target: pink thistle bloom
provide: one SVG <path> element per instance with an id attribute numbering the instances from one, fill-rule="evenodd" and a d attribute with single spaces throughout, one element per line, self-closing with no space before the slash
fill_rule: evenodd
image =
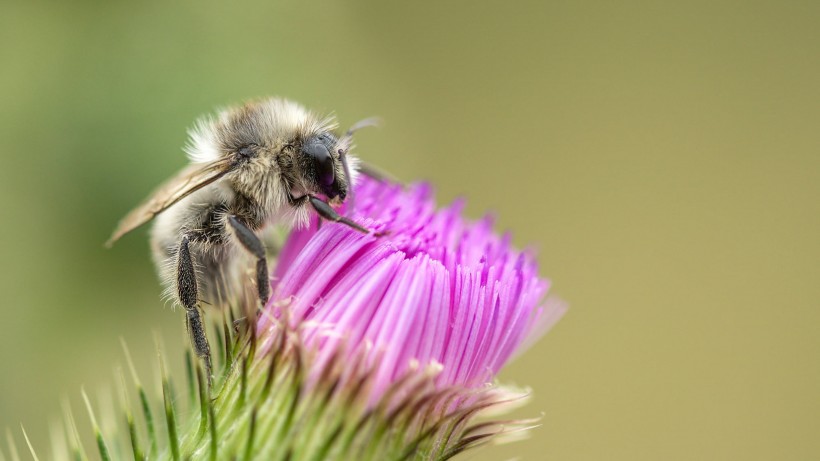
<path id="1" fill-rule="evenodd" d="M 512 249 L 509 236 L 494 234 L 490 217 L 472 223 L 461 216 L 462 202 L 437 210 L 429 185 L 421 184 L 406 188 L 365 178 L 356 186 L 356 208 L 352 219 L 385 235 L 362 234 L 343 225 L 324 223 L 319 230 L 316 218 L 305 228 L 293 231 L 281 251 L 271 283 L 273 295 L 253 329 L 241 328 L 247 322 L 229 323 L 237 315 L 253 316 L 258 306 L 254 287 L 247 285 L 248 300 L 238 299 L 234 310 L 222 317 L 220 370 L 211 381 L 196 361 L 189 362 L 189 406 L 178 414 L 170 381 L 161 366 L 166 437 L 158 437 L 144 390 L 135 376 L 146 428 L 138 431 L 131 408 L 126 406 L 127 429 L 115 432 L 128 435 L 134 459 L 227 459 L 232 458 L 278 460 L 446 460 L 490 440 L 509 441 L 526 432 L 537 419 L 495 420 L 496 415 L 524 402 L 528 392 L 493 384 L 495 376 L 508 360 L 552 326 L 566 310 L 564 304 L 546 298 L 550 282 L 540 277 L 532 252 Z M 108 446 L 113 441 L 114 453 L 124 453 L 121 437 L 108 437 L 99 427 L 86 399 L 101 459 L 110 459 Z M 62 459 L 86 457 L 69 410 L 66 429 L 70 446 Z"/>
<path id="2" fill-rule="evenodd" d="M 316 222 L 291 234 L 282 251 L 272 279 L 273 295 L 266 309 L 275 316 L 280 316 L 279 306 L 286 302 L 292 319 L 304 326 L 306 344 L 318 348 L 318 363 L 328 362 L 342 343 L 348 352 L 366 352 L 377 376 L 371 396 L 375 399 L 413 366 L 440 366 L 436 386 L 478 387 L 488 383 L 521 346 L 532 341 L 554 324 L 566 310 L 562 302 L 544 301 L 550 282 L 538 276 L 537 264 L 530 252 L 520 252 L 511 247 L 509 234 L 500 236 L 492 232 L 492 218 L 469 223 L 461 215 L 463 201 L 437 211 L 430 185 L 421 184 L 406 188 L 362 177 L 356 189 L 356 209 L 352 217 L 369 228 L 388 233 L 381 237 L 361 234 L 343 225 L 324 223 L 318 231 Z M 269 327 L 270 316 L 263 316 L 260 327 Z"/>

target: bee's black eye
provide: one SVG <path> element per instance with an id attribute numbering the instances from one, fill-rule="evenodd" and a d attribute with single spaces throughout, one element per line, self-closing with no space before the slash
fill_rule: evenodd
<path id="1" fill-rule="evenodd" d="M 328 187 L 332 185 L 335 180 L 335 176 L 333 160 L 328 147 L 320 139 L 314 138 L 307 141 L 302 149 L 305 155 L 311 158 L 314 164 L 316 174 L 316 178 L 320 185 Z"/>

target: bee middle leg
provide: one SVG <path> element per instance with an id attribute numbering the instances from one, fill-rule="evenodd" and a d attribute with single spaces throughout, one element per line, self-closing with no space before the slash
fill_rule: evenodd
<path id="1" fill-rule="evenodd" d="M 189 246 L 189 239 L 187 235 L 183 237 L 177 252 L 177 294 L 180 302 L 187 312 L 187 323 L 188 331 L 191 337 L 192 345 L 197 356 L 204 361 L 209 385 L 212 378 L 212 370 L 209 345 L 198 305 L 198 286 L 195 269 Z"/>
<path id="2" fill-rule="evenodd" d="M 256 278 L 258 294 L 259 299 L 262 306 L 266 304 L 270 296 L 270 285 L 265 246 L 257 236 L 241 221 L 235 216 L 229 216 L 227 220 L 229 224 L 232 228 L 240 244 L 248 251 L 257 258 L 256 269 Z"/>

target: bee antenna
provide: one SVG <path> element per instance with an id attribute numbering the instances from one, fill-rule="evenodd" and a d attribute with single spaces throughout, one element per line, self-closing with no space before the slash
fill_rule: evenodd
<path id="1" fill-rule="evenodd" d="M 347 202 L 348 204 L 347 209 L 351 214 L 355 207 L 355 197 L 350 169 L 347 159 L 347 153 L 349 149 L 348 139 L 352 137 L 355 132 L 363 128 L 370 127 L 375 127 L 381 125 L 381 119 L 377 117 L 371 117 L 359 121 L 353 124 L 345 133 L 341 140 L 346 147 L 338 150 L 344 171 L 349 183 Z"/>
<path id="2" fill-rule="evenodd" d="M 347 149 L 339 149 L 339 153 L 344 172 L 348 182 L 347 209 L 349 215 L 355 208 L 355 195 L 353 186 L 351 173 L 347 159 Z"/>
<path id="3" fill-rule="evenodd" d="M 355 132 L 363 128 L 380 126 L 382 124 L 382 120 L 378 117 L 370 117 L 357 122 L 348 129 L 345 134 L 343 138 L 348 138 L 352 136 Z"/>

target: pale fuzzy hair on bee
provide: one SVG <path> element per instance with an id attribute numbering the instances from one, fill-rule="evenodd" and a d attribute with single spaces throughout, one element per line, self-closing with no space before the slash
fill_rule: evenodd
<path id="1" fill-rule="evenodd" d="M 236 153 L 243 146 L 254 145 L 261 153 L 236 171 L 227 174 L 217 181 L 190 194 L 157 216 L 152 231 L 152 247 L 155 263 L 169 299 L 173 299 L 176 293 L 177 253 L 181 232 L 185 229 L 205 227 L 214 222 L 224 229 L 229 214 L 236 214 L 237 210 L 227 207 L 214 211 L 213 205 L 234 203 L 238 197 L 253 199 L 254 205 L 249 211 L 248 226 L 254 230 L 273 224 L 289 227 L 300 227 L 307 224 L 311 215 L 310 206 L 290 206 L 291 198 L 317 192 L 304 176 L 288 173 L 289 189 L 285 186 L 278 153 L 295 140 L 303 140 L 322 133 L 334 132 L 339 126 L 333 116 L 320 117 L 296 103 L 284 99 L 270 98 L 219 111 L 217 115 L 201 118 L 189 132 L 189 141 L 185 150 L 192 164 L 208 164 Z M 233 238 L 216 239 L 217 245 L 207 239 L 191 242 L 197 276 L 210 298 L 219 298 L 236 292 L 239 286 L 230 281 L 241 280 L 236 271 L 251 266 L 248 255 Z M 348 164 L 348 173 L 337 166 L 336 176 L 347 182 L 346 189 L 352 187 L 358 176 L 358 160 L 347 152 L 353 147 L 350 135 L 337 138 L 333 155 L 344 149 Z"/>
<path id="2" fill-rule="evenodd" d="M 185 150 L 191 163 L 163 184 L 141 204 L 122 219 L 109 240 L 109 245 L 130 231 L 152 220 L 151 245 L 154 260 L 166 291 L 166 296 L 185 308 L 188 328 L 196 354 L 203 359 L 210 376 L 210 350 L 199 310 L 201 300 L 216 304 L 228 303 L 247 293 L 247 278 L 242 271 L 253 274 L 258 299 L 263 305 L 270 296 L 270 282 L 265 247 L 257 233 L 270 223 L 286 227 L 306 225 L 313 210 L 324 219 L 343 224 L 363 233 L 372 232 L 348 217 L 340 215 L 331 205 L 341 204 L 352 192 L 358 173 L 359 162 L 349 152 L 352 148 L 351 133 L 372 122 L 364 121 L 354 125 L 341 136 L 334 131 L 339 127 L 333 116 L 320 117 L 295 103 L 281 98 L 269 98 L 222 110 L 216 116 L 201 118 L 189 132 L 189 140 Z"/>
<path id="3" fill-rule="evenodd" d="M 275 97 L 250 102 L 238 107 L 220 109 L 215 116 L 207 115 L 199 119 L 188 132 L 189 138 L 184 150 L 192 163 L 209 163 L 227 155 L 241 145 L 251 143 L 278 150 L 286 140 L 297 138 L 303 139 L 317 133 L 332 132 L 338 129 L 338 123 L 333 115 L 321 116 L 290 100 Z M 278 182 L 271 178 L 270 171 L 264 167 L 275 165 L 259 165 L 256 172 L 246 172 L 240 177 L 236 175 L 237 180 L 248 183 L 252 196 L 263 201 L 262 206 L 266 208 L 278 208 L 287 198 L 288 191 L 277 188 Z M 342 136 L 336 148 L 347 151 L 347 160 L 351 177 L 347 179 L 350 187 L 355 184 L 358 176 L 359 160 L 348 152 L 354 147 L 350 136 Z M 285 220 L 283 224 L 304 226 L 310 214 L 303 209 L 286 209 L 284 214 L 276 217 Z M 297 188 L 308 189 L 304 185 L 296 184 Z"/>
<path id="4" fill-rule="evenodd" d="M 188 133 L 190 139 L 184 149 L 191 161 L 197 163 L 205 163 L 215 160 L 224 154 L 226 149 L 230 149 L 237 127 L 237 118 L 241 115 L 245 115 L 245 120 L 254 124 L 243 128 L 247 130 L 253 130 L 254 134 L 264 134 L 267 139 L 260 139 L 271 145 L 278 139 L 298 133 L 302 135 L 325 131 L 332 131 L 338 128 L 338 124 L 333 116 L 321 118 L 295 102 L 279 98 L 270 98 L 250 102 L 239 108 L 224 108 L 219 110 L 216 116 L 207 115 L 199 119 Z"/>

